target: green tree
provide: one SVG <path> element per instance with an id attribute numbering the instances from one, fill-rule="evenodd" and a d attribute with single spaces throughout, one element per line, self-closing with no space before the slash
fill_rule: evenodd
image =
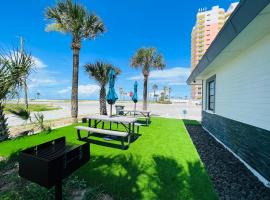
<path id="1" fill-rule="evenodd" d="M 114 69 L 116 73 L 116 75 L 119 75 L 121 73 L 120 69 L 108 63 L 103 63 L 105 62 L 97 61 L 99 62 L 87 64 L 83 67 L 85 67 L 85 71 L 88 73 L 89 77 L 93 77 L 98 83 L 100 87 L 100 95 L 99 99 L 100 105 L 100 114 L 105 115 L 107 115 L 106 100 L 106 86 L 109 80 L 109 73 L 110 69 Z"/>
<path id="2" fill-rule="evenodd" d="M 120 88 L 119 89 L 120 100 L 123 100 L 123 96 L 124 90 L 122 87 Z"/>
<path id="3" fill-rule="evenodd" d="M 79 56 L 80 50 L 82 46 L 82 40 L 89 39 L 94 39 L 105 31 L 105 28 L 103 23 L 98 16 L 92 13 L 89 13 L 86 8 L 81 5 L 77 3 L 72 2 L 72 0 L 65 0 L 61 1 L 58 1 L 55 7 L 51 7 L 47 8 L 45 14 L 46 18 L 53 21 L 53 23 L 47 25 L 46 31 L 57 31 L 65 33 L 69 33 L 72 37 L 72 42 L 71 47 L 73 51 L 73 67 L 72 84 L 71 107 L 71 115 L 74 122 L 77 122 L 78 110 L 78 80 L 79 60 Z"/>
<path id="4" fill-rule="evenodd" d="M 163 87 L 164 95 L 164 102 L 167 98 L 168 100 L 168 94 L 167 96 L 168 88 L 169 87 L 165 86 Z"/>
<path id="5" fill-rule="evenodd" d="M 148 88 L 147 90 L 148 83 L 148 79 L 151 69 L 162 69 L 165 67 L 165 63 L 163 57 L 160 53 L 158 53 L 156 48 L 142 48 L 138 49 L 134 56 L 132 58 L 131 62 L 131 66 L 135 68 L 140 68 L 142 69 L 142 73 L 144 77 L 144 82 L 143 101 L 143 110 L 147 110 L 147 98 Z"/>
<path id="6" fill-rule="evenodd" d="M 171 100 L 171 96 L 172 88 L 170 86 L 168 89 L 169 99 L 170 102 Z"/>
<path id="7" fill-rule="evenodd" d="M 158 88 L 158 85 L 156 84 L 155 83 L 152 87 L 154 93 L 154 97 L 155 101 L 157 101 L 157 97 L 156 92 Z"/>
<path id="8" fill-rule="evenodd" d="M 26 53 L 25 51 L 21 51 L 21 52 L 17 49 L 13 50 L 0 52 L 0 140 L 6 139 L 9 133 L 7 125 L 5 116 L 3 110 L 3 104 L 6 99 L 16 97 L 23 86 L 23 84 L 25 79 L 29 74 L 32 68 L 35 64 L 31 54 Z"/>

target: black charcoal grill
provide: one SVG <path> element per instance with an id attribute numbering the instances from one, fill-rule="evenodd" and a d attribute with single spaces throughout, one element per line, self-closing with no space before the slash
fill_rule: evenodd
<path id="1" fill-rule="evenodd" d="M 19 175 L 24 178 L 36 183 L 49 189 L 55 185 L 55 199 L 62 199 L 62 180 L 66 178 L 76 170 L 89 161 L 90 158 L 89 143 L 81 145 L 66 143 L 65 137 L 62 137 L 30 148 L 24 150 L 20 152 L 19 159 Z"/>

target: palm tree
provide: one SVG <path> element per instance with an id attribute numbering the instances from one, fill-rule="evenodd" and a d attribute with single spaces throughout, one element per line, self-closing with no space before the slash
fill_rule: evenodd
<path id="1" fill-rule="evenodd" d="M 16 49 L 17 50 L 13 50 L 6 52 L 0 52 L 0 141 L 7 138 L 9 133 L 4 112 L 3 111 L 4 107 L 3 106 L 4 101 L 8 98 L 11 98 L 17 95 L 19 90 L 23 87 L 23 83 L 25 79 L 29 74 L 32 68 L 35 64 L 32 56 L 24 51 L 20 52 Z"/>
<path id="2" fill-rule="evenodd" d="M 170 102 L 171 100 L 171 94 L 172 88 L 170 86 L 168 89 L 169 99 Z"/>
<path id="3" fill-rule="evenodd" d="M 164 93 L 164 101 L 165 101 L 168 95 L 167 96 L 168 87 L 166 86 L 163 87 Z"/>
<path id="4" fill-rule="evenodd" d="M 156 94 L 156 90 L 158 89 L 158 85 L 156 84 L 155 83 L 152 87 L 153 91 L 154 91 L 154 95 L 155 101 L 157 101 Z"/>
<path id="5" fill-rule="evenodd" d="M 28 110 L 28 92 L 27 81 L 27 77 L 24 77 L 23 83 L 21 84 L 23 84 L 24 94 L 25 109 Z M 24 41 L 23 37 L 20 37 L 20 52 L 21 54 L 24 50 Z"/>
<path id="6" fill-rule="evenodd" d="M 148 79 L 150 72 L 151 69 L 163 69 L 165 66 L 164 60 L 162 55 L 158 53 L 156 48 L 140 48 L 135 54 L 132 58 L 131 62 L 131 66 L 135 68 L 142 68 L 142 72 L 144 77 L 144 82 L 143 101 L 143 110 L 147 110 L 147 94 L 148 92 L 147 87 L 148 83 Z"/>
<path id="7" fill-rule="evenodd" d="M 71 107 L 71 115 L 74 122 L 77 122 L 78 110 L 78 81 L 79 59 L 79 55 L 81 47 L 82 40 L 87 39 L 95 39 L 99 35 L 106 31 L 103 23 L 97 15 L 90 13 L 82 5 L 72 2 L 72 0 L 58 1 L 55 7 L 50 7 L 46 9 L 46 18 L 55 21 L 46 27 L 46 31 L 57 31 L 65 33 L 70 33 L 72 37 L 72 42 L 71 47 L 73 51 L 73 67 L 72 84 Z"/>
<path id="8" fill-rule="evenodd" d="M 119 89 L 120 100 L 123 100 L 123 95 L 124 91 L 122 87 L 120 88 Z"/>
<path id="9" fill-rule="evenodd" d="M 37 92 L 36 95 L 36 99 L 39 99 L 40 95 L 40 92 Z"/>
<path id="10" fill-rule="evenodd" d="M 112 69 L 114 69 L 116 73 L 116 75 L 119 75 L 121 73 L 120 69 L 119 69 L 108 63 L 103 63 L 105 62 L 97 61 L 99 62 L 87 64 L 83 67 L 85 67 L 85 71 L 89 74 L 89 76 L 94 78 L 98 83 L 100 86 L 100 95 L 99 99 L 100 105 L 100 114 L 103 115 L 107 115 L 106 102 L 106 88 L 105 88 L 109 80 L 109 71 Z"/>

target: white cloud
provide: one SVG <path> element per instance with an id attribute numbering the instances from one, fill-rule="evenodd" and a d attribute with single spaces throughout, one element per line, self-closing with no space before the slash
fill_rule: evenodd
<path id="1" fill-rule="evenodd" d="M 64 89 L 58 91 L 59 94 L 66 94 L 70 92 L 71 91 L 71 87 L 68 87 Z"/>
<path id="2" fill-rule="evenodd" d="M 190 69 L 189 68 L 179 67 L 173 67 L 175 68 L 160 70 L 155 70 L 150 72 L 150 77 L 149 75 L 150 82 L 155 83 L 161 83 L 171 85 L 186 85 L 186 83 L 185 83 L 190 73 Z M 143 80 L 143 76 L 141 75 L 137 75 L 139 76 L 133 76 L 128 79 L 130 80 Z"/>
<path id="3" fill-rule="evenodd" d="M 99 91 L 100 87 L 98 85 L 92 84 L 88 84 L 84 85 L 79 85 L 78 87 L 78 91 L 80 96 L 91 96 L 93 94 L 97 93 Z M 67 94 L 71 92 L 71 87 L 68 87 L 58 91 L 59 94 L 63 95 Z"/>
<path id="4" fill-rule="evenodd" d="M 34 56 L 32 56 L 35 64 L 36 69 L 40 69 L 48 67 L 47 66 L 42 60 Z"/>
<path id="5" fill-rule="evenodd" d="M 59 84 L 60 81 L 56 81 L 58 80 L 52 75 L 50 71 L 46 71 L 41 69 L 40 70 L 36 70 L 30 74 L 30 76 L 28 78 L 28 88 L 36 88 L 44 86 L 53 86 Z"/>
<path id="6" fill-rule="evenodd" d="M 79 94 L 80 95 L 84 96 L 88 96 L 93 94 L 99 91 L 100 87 L 98 85 L 92 84 L 89 84 L 85 85 L 80 85 L 78 86 Z"/>

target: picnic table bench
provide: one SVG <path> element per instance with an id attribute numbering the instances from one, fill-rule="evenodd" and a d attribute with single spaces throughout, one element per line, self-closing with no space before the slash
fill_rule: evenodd
<path id="1" fill-rule="evenodd" d="M 93 116 L 88 116 L 84 118 L 87 122 L 88 119 L 88 127 L 84 126 L 80 126 L 74 127 L 77 129 L 78 139 L 80 140 L 82 139 L 80 133 L 80 131 L 86 131 L 88 132 L 88 136 L 90 136 L 90 133 L 96 133 L 105 135 L 121 137 L 121 144 L 123 149 L 125 149 L 124 140 L 126 137 L 128 140 L 128 147 L 130 144 L 130 138 L 132 135 L 134 139 L 134 133 L 135 123 L 138 119 L 133 117 L 119 116 L 114 116 L 110 117 L 105 115 L 91 115 Z M 112 130 L 112 126 L 111 128 L 112 123 L 122 124 L 125 129 L 125 131 L 118 131 Z M 110 123 L 110 130 L 108 130 L 104 129 L 104 123 L 105 121 Z M 102 124 L 102 128 L 97 128 L 97 125 L 101 122 Z M 92 119 L 94 121 L 94 125 L 92 128 Z"/>
<path id="2" fill-rule="evenodd" d="M 87 131 L 89 133 L 95 133 L 102 134 L 106 135 L 113 136 L 121 137 L 121 144 L 123 149 L 125 149 L 126 148 L 124 144 L 124 140 L 127 136 L 128 138 L 128 147 L 130 144 L 130 134 L 127 133 L 129 132 L 116 131 L 101 129 L 97 128 L 93 128 L 84 126 L 76 126 L 75 129 L 77 129 L 78 139 L 81 140 L 82 140 L 82 138 L 80 132 L 81 131 Z M 90 136 L 90 134 L 87 135 Z"/>
<path id="3" fill-rule="evenodd" d="M 137 110 L 124 110 L 124 116 L 130 115 L 131 116 L 135 116 L 133 117 L 139 116 L 139 118 L 144 118 L 146 120 L 146 124 L 149 125 L 150 121 L 151 113 L 151 111 Z"/>

